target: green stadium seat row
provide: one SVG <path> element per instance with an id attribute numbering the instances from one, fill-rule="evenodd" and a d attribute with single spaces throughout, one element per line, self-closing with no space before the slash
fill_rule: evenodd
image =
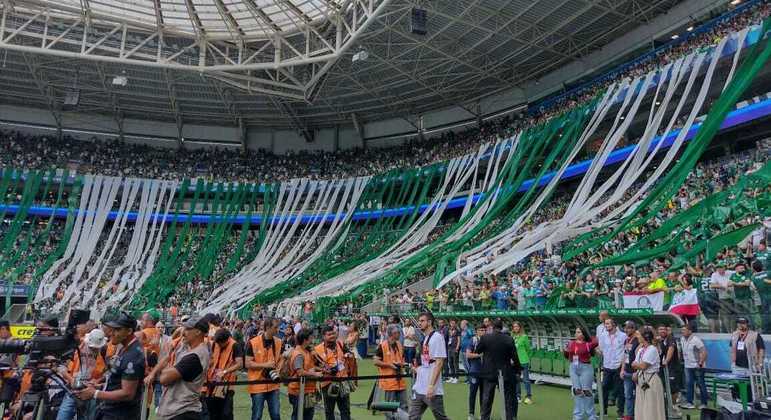
<path id="1" fill-rule="evenodd" d="M 569 373 L 570 363 L 564 356 L 561 350 L 557 350 L 535 349 L 530 357 L 530 372 L 555 376 L 569 377 Z M 597 368 L 599 364 L 599 357 L 592 357 L 592 362 L 593 368 Z"/>

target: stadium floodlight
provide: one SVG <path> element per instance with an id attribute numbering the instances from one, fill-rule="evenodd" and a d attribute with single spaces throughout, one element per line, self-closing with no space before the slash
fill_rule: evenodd
<path id="1" fill-rule="evenodd" d="M 361 50 L 354 54 L 352 58 L 352 62 L 363 61 L 367 61 L 369 56 L 368 52 L 366 50 L 362 49 Z"/>
<path id="2" fill-rule="evenodd" d="M 112 81 L 112 85 L 119 86 L 123 87 L 127 86 L 128 82 L 128 78 L 124 75 L 119 75 L 121 76 L 115 76 Z"/>

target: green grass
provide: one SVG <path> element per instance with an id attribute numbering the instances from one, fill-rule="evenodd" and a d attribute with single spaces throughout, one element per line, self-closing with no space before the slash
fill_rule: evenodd
<path id="1" fill-rule="evenodd" d="M 563 387 L 546 385 L 533 385 L 533 405 L 519 405 L 518 419 L 570 419 L 572 414 L 573 402 L 568 389 Z M 462 383 L 457 384 L 444 384 L 445 395 L 444 400 L 446 413 L 451 420 L 466 420 L 468 413 L 468 386 Z M 352 396 L 352 419 L 357 420 L 384 419 L 382 414 L 374 415 L 370 412 L 365 410 L 366 402 L 372 387 L 372 381 L 359 382 L 359 388 Z M 251 415 L 251 402 L 245 386 L 237 387 L 234 404 L 235 420 L 249 420 Z M 286 396 L 286 388 L 282 386 L 281 407 L 281 419 L 290 420 L 291 407 Z M 359 375 L 375 375 L 376 371 L 370 359 L 360 362 Z M 316 410 L 314 420 L 324 420 L 323 406 L 319 405 Z M 500 406 L 497 399 L 501 396 L 496 393 L 493 418 L 497 420 Z M 434 419 L 433 415 L 428 410 L 424 416 L 426 420 Z M 689 411 L 693 418 L 698 418 L 697 411 Z M 609 409 L 611 416 L 616 414 L 615 406 Z M 266 409 L 263 415 L 263 419 L 270 419 Z M 480 412 L 477 405 L 476 414 L 478 419 Z"/>
<path id="2" fill-rule="evenodd" d="M 566 388 L 542 385 L 533 385 L 533 405 L 520 405 L 518 419 L 570 419 L 572 411 L 572 400 Z M 444 384 L 445 394 L 445 410 L 449 418 L 455 420 L 466 420 L 468 413 L 468 386 L 462 383 L 457 384 Z M 372 387 L 372 381 L 359 382 L 360 387 L 352 396 L 352 419 L 357 420 L 384 419 L 382 414 L 374 415 L 370 412 L 365 410 L 366 402 Z M 248 395 L 243 388 L 236 390 L 236 394 L 234 411 L 237 419 L 249 419 L 251 414 L 251 403 Z M 371 375 L 376 374 L 376 370 L 372 364 L 371 359 L 360 362 L 359 375 Z M 291 408 L 285 395 L 281 397 L 281 409 L 282 419 L 290 419 Z M 314 420 L 324 419 L 323 407 L 319 406 L 316 410 Z M 500 406 L 497 400 L 494 406 L 494 418 L 496 418 Z M 428 410 L 424 416 L 426 420 L 434 419 L 433 415 Z M 263 419 L 269 419 L 268 412 L 264 412 Z M 476 414 L 478 419 L 480 412 L 477 405 Z M 499 393 L 495 398 L 500 398 Z M 284 394 L 286 388 L 282 388 Z"/>

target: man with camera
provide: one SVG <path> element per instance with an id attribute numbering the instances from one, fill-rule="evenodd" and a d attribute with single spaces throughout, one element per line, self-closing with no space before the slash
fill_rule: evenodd
<path id="1" fill-rule="evenodd" d="M 133 420 L 141 418 L 142 389 L 141 385 L 145 372 L 145 359 L 142 347 L 134 334 L 137 323 L 134 317 L 124 312 L 115 319 L 104 323 L 113 329 L 111 341 L 114 345 L 121 345 L 109 362 L 109 368 L 103 390 L 96 390 L 92 384 L 87 384 L 85 388 L 75 393 L 78 398 L 84 400 L 96 400 L 98 404 L 96 418 L 98 420 Z"/>
<path id="2" fill-rule="evenodd" d="M 232 382 L 236 380 L 236 373 L 243 365 L 243 348 L 231 335 L 227 329 L 220 329 L 215 334 L 207 377 L 207 382 Z M 233 420 L 233 400 L 234 392 L 229 385 L 208 386 L 205 391 L 205 400 L 210 420 Z"/>
<path id="3" fill-rule="evenodd" d="M 80 390 L 90 383 L 96 387 L 100 383 L 107 368 L 107 360 L 105 349 L 108 340 L 101 329 L 94 329 L 85 334 L 69 365 L 69 371 L 66 376 L 73 390 Z M 72 397 L 66 395 L 57 414 L 57 420 L 71 420 L 80 412 L 79 419 L 91 419 L 95 413 L 96 406 L 93 400 L 89 401 L 78 409 L 76 402 Z"/>
<path id="4" fill-rule="evenodd" d="M 245 364 L 248 380 L 272 380 L 277 381 L 279 377 L 280 366 L 282 351 L 282 340 L 276 336 L 280 320 L 267 318 L 264 322 L 264 329 L 263 333 L 253 338 L 247 342 Z M 280 382 L 267 384 L 253 384 L 248 386 L 248 391 L 251 395 L 252 405 L 252 420 L 262 420 L 264 405 L 266 403 L 271 420 L 280 420 L 280 401 L 279 396 Z"/>
<path id="5" fill-rule="evenodd" d="M 314 377 L 321 377 L 323 375 L 320 369 L 316 367 L 311 345 L 312 332 L 307 329 L 301 329 L 296 335 L 296 346 L 289 352 L 287 364 L 289 378 Z M 287 391 L 289 401 L 292 406 L 291 420 L 298 420 L 301 416 L 302 420 L 313 420 L 314 416 L 314 410 L 317 399 L 316 381 L 306 380 L 303 390 L 304 397 L 302 407 L 300 407 L 300 391 L 301 383 L 298 381 L 289 382 Z"/>
<path id="6" fill-rule="evenodd" d="M 404 349 L 399 341 L 400 335 L 400 327 L 395 324 L 390 324 L 387 329 L 387 340 L 381 343 L 376 351 L 374 358 L 374 364 L 378 369 L 378 375 L 383 376 L 392 376 L 402 373 L 404 368 L 407 367 L 404 357 Z M 406 411 L 408 408 L 405 392 L 406 388 L 406 382 L 404 378 L 388 378 L 379 380 L 378 384 L 385 393 L 385 400 L 391 402 L 399 402 L 401 410 Z M 391 419 L 395 419 L 396 415 L 392 413 L 387 413 L 386 418 Z"/>
<path id="7" fill-rule="evenodd" d="M 200 397 L 201 390 L 205 382 L 210 357 L 209 348 L 204 339 L 209 332 L 209 324 L 200 318 L 191 318 L 183 324 L 184 330 L 183 345 L 176 351 L 175 362 L 173 366 L 164 367 L 160 374 L 159 380 L 163 388 L 162 399 L 156 416 L 162 420 L 201 420 L 203 408 Z"/>
<path id="8" fill-rule="evenodd" d="M 349 376 L 345 358 L 354 358 L 353 354 L 337 340 L 337 331 L 333 326 L 327 325 L 322 328 L 323 341 L 314 348 L 315 356 L 319 361 L 325 376 L 335 376 L 341 378 Z M 352 383 L 348 381 L 333 382 L 324 380 L 321 385 L 322 395 L 324 402 L 326 420 L 335 420 L 334 409 L 338 407 L 340 414 L 340 420 L 350 420 L 350 399 L 349 394 L 353 391 Z"/>

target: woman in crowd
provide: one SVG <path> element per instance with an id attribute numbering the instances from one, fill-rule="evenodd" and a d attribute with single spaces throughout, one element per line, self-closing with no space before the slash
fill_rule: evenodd
<path id="1" fill-rule="evenodd" d="M 634 370 L 633 379 L 636 384 L 636 389 L 634 411 L 636 418 L 648 420 L 665 420 L 664 393 L 662 382 L 658 375 L 660 367 L 660 357 L 658 349 L 654 341 L 655 334 L 651 328 L 645 328 L 641 333 L 637 332 L 636 336 L 640 343 L 632 366 Z"/>
<path id="2" fill-rule="evenodd" d="M 594 404 L 594 398 L 592 390 L 594 379 L 591 358 L 594 353 L 597 343 L 593 342 L 587 330 L 580 326 L 575 329 L 575 338 L 568 343 L 564 351 L 564 355 L 570 362 L 570 375 L 574 400 L 573 420 L 597 420 Z"/>
<path id="3" fill-rule="evenodd" d="M 344 343 L 353 353 L 357 359 L 361 359 L 361 357 L 357 350 L 357 346 L 360 336 L 357 323 L 352 321 L 351 320 L 349 327 L 348 334 Z"/>
<path id="4" fill-rule="evenodd" d="M 512 325 L 512 331 L 519 360 L 522 368 L 521 375 L 521 381 L 515 381 L 515 392 L 518 401 L 521 401 L 525 404 L 532 404 L 532 394 L 531 385 L 529 377 L 529 365 L 531 349 L 531 344 L 529 338 L 525 333 L 524 329 L 518 321 L 515 321 Z M 524 386 L 526 394 L 524 401 L 521 398 L 521 387 Z"/>

